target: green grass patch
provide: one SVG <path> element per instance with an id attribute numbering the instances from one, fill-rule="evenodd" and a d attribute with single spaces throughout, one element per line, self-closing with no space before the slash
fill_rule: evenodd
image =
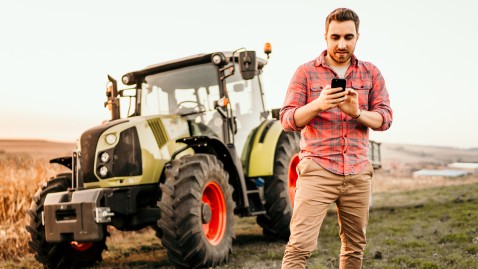
<path id="1" fill-rule="evenodd" d="M 440 244 L 449 243 L 466 243 L 471 242 L 471 237 L 465 234 L 461 233 L 454 233 L 452 234 L 448 234 L 442 237 L 439 241 Z"/>

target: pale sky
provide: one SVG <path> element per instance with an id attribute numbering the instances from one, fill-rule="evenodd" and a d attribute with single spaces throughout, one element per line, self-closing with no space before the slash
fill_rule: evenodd
<path id="1" fill-rule="evenodd" d="M 318 56 L 327 47 L 323 37 L 325 16 L 338 7 L 349 7 L 357 12 L 361 20 L 360 35 L 355 54 L 361 60 L 372 62 L 380 69 L 385 79 L 394 112 L 394 121 L 391 129 L 383 133 L 371 132 L 371 138 L 382 142 L 461 147 L 478 147 L 478 77 L 475 73 L 478 62 L 477 48 L 478 38 L 477 2 L 472 0 L 420 1 L 416 0 L 368 1 L 296 1 L 264 0 L 222 1 L 218 0 L 150 1 L 18 1 L 0 2 L 0 76 L 3 80 L 0 92 L 0 139 L 13 138 L 74 142 L 84 131 L 101 123 L 109 115 L 103 106 L 108 73 L 119 80 L 123 74 L 152 64 L 200 53 L 219 51 L 231 51 L 242 47 L 257 51 L 260 57 L 266 57 L 262 52 L 264 42 L 271 42 L 273 51 L 263 75 L 267 107 L 281 107 L 291 77 L 298 66 Z"/>

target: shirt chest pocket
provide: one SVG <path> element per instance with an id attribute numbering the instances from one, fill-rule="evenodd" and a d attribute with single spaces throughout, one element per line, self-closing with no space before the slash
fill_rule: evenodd
<path id="1" fill-rule="evenodd" d="M 353 81 L 352 84 L 352 88 L 358 93 L 359 103 L 360 107 L 364 109 L 368 110 L 368 103 L 370 92 L 372 88 L 372 82 L 367 80 L 361 80 L 357 81 Z"/>
<path id="2" fill-rule="evenodd" d="M 325 86 L 326 85 L 321 85 L 323 84 L 318 82 L 316 83 L 312 83 L 308 92 L 307 99 L 307 103 L 309 103 L 315 99 L 319 97 L 320 94 Z"/>

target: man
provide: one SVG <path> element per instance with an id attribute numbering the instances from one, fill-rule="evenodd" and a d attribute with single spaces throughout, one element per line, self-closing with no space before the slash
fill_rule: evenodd
<path id="1" fill-rule="evenodd" d="M 301 130 L 300 155 L 301 160 L 297 167 L 299 176 L 296 189 L 293 214 L 290 225 L 291 234 L 285 252 L 281 268 L 305 268 L 308 257 L 316 246 L 321 224 L 331 203 L 336 202 L 342 245 L 340 255 L 340 268 L 361 268 L 366 239 L 366 232 L 373 168 L 367 159 L 368 139 L 368 129 L 383 131 L 388 129 L 392 122 L 392 112 L 384 80 L 380 72 L 373 64 L 358 60 L 353 54 L 359 35 L 359 18 L 354 11 L 344 8 L 338 8 L 328 15 L 325 25 L 325 39 L 328 47 L 318 58 L 302 65 L 296 71 L 289 86 L 283 107 L 280 113 L 280 120 L 285 131 L 296 131 Z M 346 78 L 346 91 L 341 88 L 331 88 L 330 83 L 332 78 Z"/>

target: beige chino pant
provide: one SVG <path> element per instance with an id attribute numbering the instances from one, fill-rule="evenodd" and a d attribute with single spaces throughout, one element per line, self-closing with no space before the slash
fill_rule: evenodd
<path id="1" fill-rule="evenodd" d="M 291 234 L 285 252 L 282 263 L 282 269 L 304 268 L 311 253 L 316 247 L 321 225 L 331 203 L 336 202 L 341 241 L 340 264 L 341 269 L 350 269 L 361 268 L 364 250 L 366 243 L 366 228 L 369 216 L 369 206 L 371 190 L 371 182 L 373 175 L 373 168 L 371 164 L 358 175 L 337 175 L 323 168 L 312 159 L 305 158 L 296 166 L 299 176 L 296 189 L 293 214 L 290 225 Z"/>

